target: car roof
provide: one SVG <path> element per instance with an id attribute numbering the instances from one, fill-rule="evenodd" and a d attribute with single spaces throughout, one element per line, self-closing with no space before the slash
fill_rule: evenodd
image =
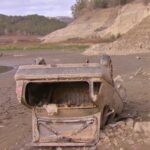
<path id="1" fill-rule="evenodd" d="M 26 80 L 51 79 L 60 79 L 64 78 L 68 79 L 73 78 L 102 78 L 105 73 L 106 75 L 106 68 L 97 63 L 91 63 L 89 64 L 66 64 L 48 65 L 28 65 L 20 66 L 17 71 L 15 77 L 16 80 Z"/>

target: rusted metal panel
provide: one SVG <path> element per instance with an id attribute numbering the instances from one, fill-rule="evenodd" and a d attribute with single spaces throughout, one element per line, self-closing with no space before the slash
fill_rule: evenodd
<path id="1" fill-rule="evenodd" d="M 44 79 L 50 79 L 55 78 L 53 79 L 64 78 L 83 78 L 90 77 L 92 78 L 97 77 L 101 78 L 101 77 L 106 75 L 108 73 L 107 68 L 102 66 L 99 64 L 88 65 L 84 66 L 83 64 L 78 64 L 80 65 L 67 65 L 65 66 L 59 65 L 56 67 L 52 67 L 48 65 L 45 65 L 37 67 L 37 65 L 28 66 L 24 66 L 20 67 L 19 68 L 15 76 L 16 81 L 17 80 L 21 80 L 21 79 L 25 80 Z"/>
<path id="2" fill-rule="evenodd" d="M 41 112 L 35 108 L 32 113 L 33 113 L 33 141 L 32 145 L 37 146 L 91 146 L 96 144 L 99 140 L 99 136 L 100 130 L 99 125 L 100 127 L 100 113 L 96 113 L 96 114 L 90 116 L 80 117 L 69 117 L 65 118 L 49 117 L 42 117 L 40 116 Z"/>

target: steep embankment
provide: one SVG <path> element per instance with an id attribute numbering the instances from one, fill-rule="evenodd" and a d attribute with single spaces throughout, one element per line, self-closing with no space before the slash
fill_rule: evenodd
<path id="1" fill-rule="evenodd" d="M 149 15 L 150 15 L 149 6 L 147 6 L 140 2 L 132 2 L 134 3 L 130 3 L 124 6 L 118 11 L 118 15 L 114 22 L 110 27 L 105 30 L 104 30 L 101 32 L 97 32 L 97 35 L 99 35 L 103 37 L 105 36 L 109 36 L 113 35 L 116 36 L 120 34 L 121 35 L 126 33 L 131 29 L 141 22 L 143 19 Z"/>
<path id="2" fill-rule="evenodd" d="M 96 30 L 100 29 L 104 29 L 110 26 L 114 21 L 117 16 L 118 10 L 118 8 L 108 8 L 110 9 L 97 10 L 93 10 L 89 12 L 87 12 L 80 17 L 74 21 L 69 25 L 65 28 L 60 30 L 58 30 L 55 32 L 51 33 L 43 38 L 42 39 L 45 43 L 52 42 L 58 42 L 67 41 L 84 39 L 88 39 L 90 40 L 94 38 L 93 32 L 94 34 Z"/>
<path id="3" fill-rule="evenodd" d="M 43 42 L 47 43 L 52 42 L 74 41 L 75 41 L 79 42 L 83 40 L 88 41 L 96 41 L 102 42 L 108 40 L 110 41 L 112 37 L 117 37 L 128 32 L 129 30 L 133 28 L 138 24 L 145 18 L 150 15 L 150 13 L 149 6 L 145 5 L 141 2 L 136 1 L 125 5 L 125 6 L 112 8 L 102 9 L 96 9 L 90 12 L 85 13 L 80 17 L 65 28 L 51 33 L 43 38 L 42 37 Z"/>
<path id="4" fill-rule="evenodd" d="M 144 19 L 143 20 L 142 22 L 137 25 L 132 29 L 126 33 L 126 34 L 116 41 L 112 43 L 106 44 L 99 44 L 91 46 L 91 47 L 83 53 L 86 55 L 97 55 L 101 53 L 106 53 L 114 55 L 121 55 L 137 53 L 150 52 L 150 16 L 149 16 Z"/>
<path id="5" fill-rule="evenodd" d="M 144 52 L 149 51 L 150 53 L 150 16 L 147 17 L 139 24 L 132 29 L 126 34 L 121 38 L 118 41 L 114 42 L 112 46 L 114 50 L 115 49 L 118 48 L 119 51 L 126 51 L 130 53 L 135 52 Z"/>

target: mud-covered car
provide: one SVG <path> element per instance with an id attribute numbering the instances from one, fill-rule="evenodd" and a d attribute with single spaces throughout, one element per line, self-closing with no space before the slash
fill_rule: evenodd
<path id="1" fill-rule="evenodd" d="M 33 139 L 32 145 L 35 146 L 66 147 L 71 146 L 83 147 L 81 146 L 94 146 L 99 142 L 100 130 L 106 125 L 109 120 L 114 118 L 118 114 L 122 112 L 123 107 L 123 103 L 118 91 L 114 83 L 113 76 L 113 72 L 111 60 L 109 56 L 105 55 L 104 54 L 98 63 L 92 63 L 88 62 L 81 64 L 58 64 L 52 65 L 44 63 L 34 65 L 30 65 L 20 66 L 15 76 L 16 84 L 16 91 L 19 102 L 26 106 L 30 109 L 32 109 L 32 117 Z"/>

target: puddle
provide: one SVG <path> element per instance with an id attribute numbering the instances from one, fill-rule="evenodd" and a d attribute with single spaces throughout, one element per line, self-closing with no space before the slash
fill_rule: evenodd
<path id="1" fill-rule="evenodd" d="M 13 67 L 5 66 L 0 66 L 0 73 L 4 73 L 9 71 L 13 69 Z"/>

